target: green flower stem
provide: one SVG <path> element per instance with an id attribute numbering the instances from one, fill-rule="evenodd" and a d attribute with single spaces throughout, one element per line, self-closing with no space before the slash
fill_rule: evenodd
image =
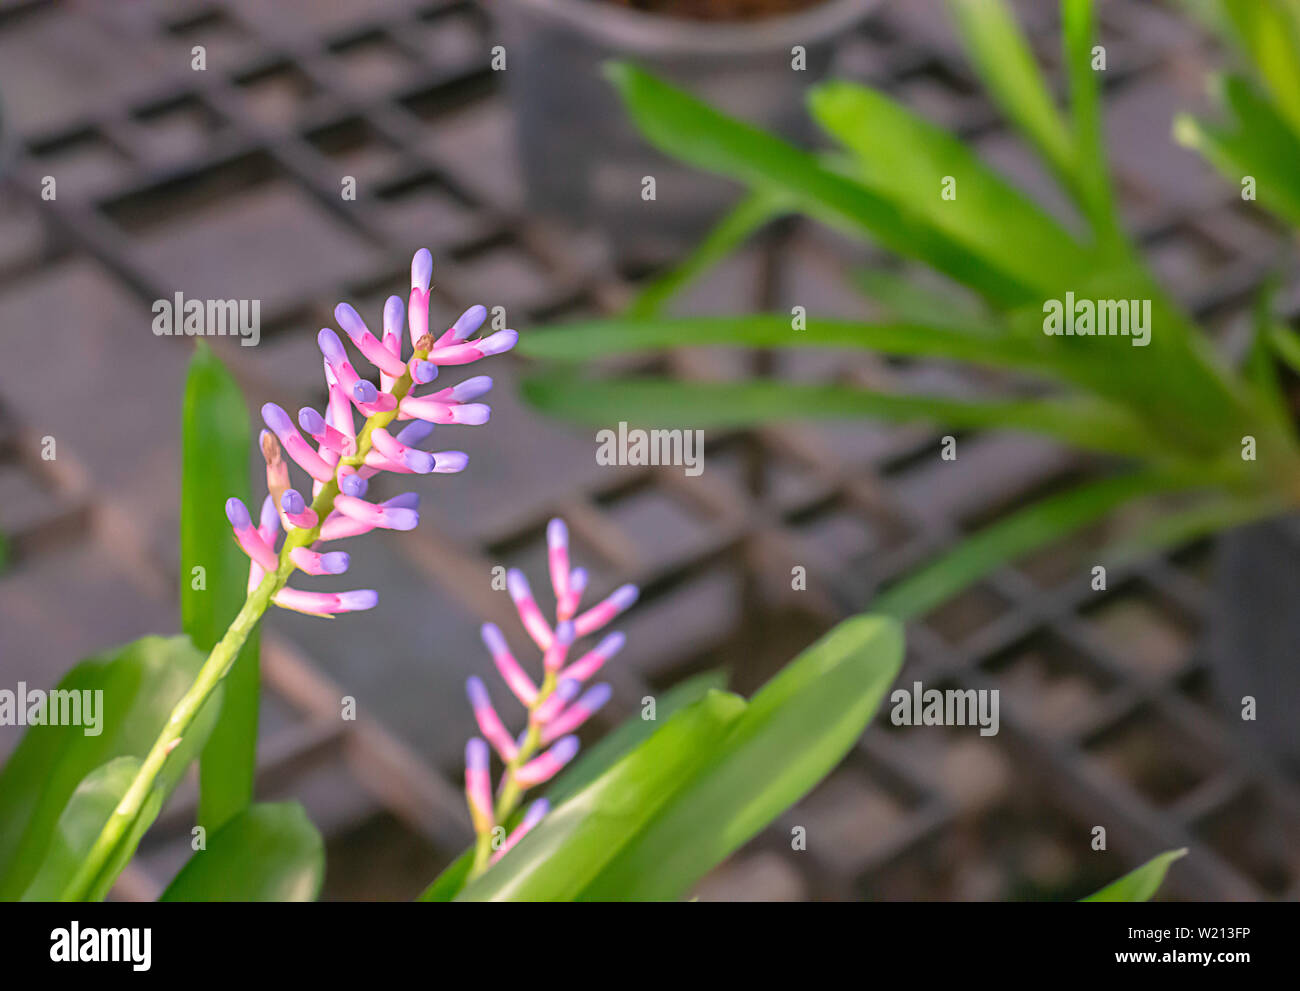
<path id="1" fill-rule="evenodd" d="M 243 645 L 276 595 L 286 585 L 296 566 L 289 557 L 293 550 L 314 544 L 339 492 L 337 476 L 324 484 L 310 507 L 317 514 L 318 524 L 309 530 L 295 529 L 289 531 L 280 552 L 278 568 L 266 574 L 260 583 L 249 593 L 242 608 L 209 655 L 191 686 L 176 704 L 168 720 L 117 807 L 109 817 L 78 870 L 61 895 L 61 901 L 85 901 L 115 851 L 139 815 L 167 759 L 206 702 L 232 666 Z M 341 458 L 339 464 L 360 467 L 370 449 L 373 430 L 390 424 L 398 415 L 396 410 L 369 416 L 358 435 L 356 455 Z M 394 383 L 391 393 L 400 401 L 413 385 L 409 369 Z M 428 349 L 416 349 L 414 359 L 426 359 Z"/>
<path id="2" fill-rule="evenodd" d="M 528 707 L 529 723 L 527 733 L 514 758 L 507 762 L 503 775 L 503 785 L 497 801 L 494 816 L 495 823 L 504 827 L 507 820 L 517 807 L 524 790 L 516 778 L 516 771 L 531 758 L 540 744 L 541 728 L 532 718 L 533 714 L 555 689 L 558 680 L 555 672 L 547 672 L 533 704 Z M 477 835 L 474 859 L 470 874 L 470 879 L 476 878 L 488 868 L 491 852 L 491 831 Z"/>

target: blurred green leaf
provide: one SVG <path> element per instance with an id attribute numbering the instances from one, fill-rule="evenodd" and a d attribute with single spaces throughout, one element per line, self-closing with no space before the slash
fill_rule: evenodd
<path id="1" fill-rule="evenodd" d="M 1216 124 L 1184 114 L 1175 116 L 1173 133 L 1178 142 L 1201 153 L 1234 184 L 1239 184 L 1245 176 L 1253 177 L 1258 200 L 1294 226 L 1300 226 L 1300 177 L 1292 166 L 1300 154 L 1300 138 L 1285 119 L 1243 77 L 1231 75 L 1216 80 L 1220 100 L 1225 104 L 1228 120 L 1223 124 Z"/>
<path id="2" fill-rule="evenodd" d="M 1277 357 L 1287 364 L 1293 372 L 1300 376 L 1300 336 L 1292 329 L 1281 327 L 1275 327 L 1269 336 L 1270 343 Z"/>
<path id="3" fill-rule="evenodd" d="M 59 683 L 57 691 L 103 691 L 100 735 L 86 736 L 82 726 L 30 726 L 0 774 L 0 900 L 15 900 L 23 894 L 42 864 L 61 815 L 78 786 L 95 770 L 117 757 L 128 756 L 143 760 L 179 699 L 191 685 L 204 659 L 186 637 L 147 637 L 92 658 L 72 669 Z M 220 706 L 219 693 L 205 705 L 175 751 L 168 758 L 158 779 L 161 796 L 167 796 L 208 737 Z"/>
<path id="4" fill-rule="evenodd" d="M 761 227 L 783 213 L 790 212 L 789 199 L 772 190 L 760 187 L 749 193 L 713 227 L 707 236 L 678 264 L 664 274 L 652 280 L 640 290 L 625 312 L 628 317 L 645 317 L 658 313 L 665 302 L 733 252 Z"/>
<path id="5" fill-rule="evenodd" d="M 118 757 L 90 772 L 77 787 L 59 817 L 42 861 L 35 877 L 21 896 L 24 901 L 58 901 L 65 888 L 73 878 L 111 814 L 123 797 L 141 766 L 141 761 L 135 757 Z M 133 856 L 141 837 L 156 818 L 162 804 L 163 793 L 155 788 L 146 801 L 138 818 L 113 854 L 100 877 L 92 884 L 86 900 L 102 900 L 121 871 Z"/>
<path id="6" fill-rule="evenodd" d="M 1300 133 L 1300 26 L 1295 5 L 1269 0 L 1219 0 L 1236 39 L 1243 49 L 1293 133 Z"/>
<path id="7" fill-rule="evenodd" d="M 965 48 L 993 98 L 1005 114 L 1038 151 L 1048 166 L 1068 184 L 1075 183 L 1075 151 L 1069 129 L 1063 121 L 1040 70 L 1008 4 L 1001 0 L 948 0 L 948 5 Z"/>
<path id="8" fill-rule="evenodd" d="M 909 205 L 966 252 L 1032 290 L 1025 301 L 1051 295 L 1076 284 L 1080 272 L 1098 264 L 1094 256 L 1077 244 L 1070 233 L 984 163 L 966 144 L 880 93 L 847 81 L 821 83 L 810 92 L 809 105 L 812 115 L 827 132 L 852 152 L 859 164 L 858 177 L 868 189 L 900 205 Z M 940 193 L 949 177 L 955 182 L 953 198 L 944 198 Z"/>
<path id="9" fill-rule="evenodd" d="M 631 843 L 626 844 L 582 894 L 583 900 L 656 900 L 681 898 L 704 875 L 812 789 L 843 759 L 865 730 L 903 664 L 902 628 L 880 616 L 859 616 L 842 623 L 789 664 L 754 696 L 703 772 L 689 781 Z"/>
<path id="10" fill-rule="evenodd" d="M 975 533 L 878 596 L 872 606 L 875 611 L 907 620 L 918 619 L 1004 564 L 1065 537 L 1133 499 L 1185 484 L 1153 472 L 1137 472 L 1084 484 L 1032 504 Z"/>
<path id="11" fill-rule="evenodd" d="M 772 422 L 870 417 L 893 422 L 925 421 L 956 429 L 1007 429 L 1047 435 L 1086 449 L 1131 456 L 1159 450 L 1146 430 L 1126 413 L 1088 399 L 961 400 L 930 396 L 880 393 L 848 386 L 794 384 L 769 380 L 704 383 L 657 379 L 621 379 L 610 381 L 581 381 L 566 375 L 537 375 L 522 381 L 524 398 L 545 412 L 583 423 L 606 427 L 624 421 L 637 426 L 671 429 L 737 428 Z"/>
<path id="12" fill-rule="evenodd" d="M 675 898 L 825 777 L 858 739 L 902 664 L 902 635 L 899 626 L 881 617 L 865 616 L 846 621 L 798 656 L 748 703 L 736 696 L 712 691 L 674 716 L 661 729 L 553 811 L 498 864 L 465 888 L 460 897 L 467 900 L 539 900 Z"/>
<path id="13" fill-rule="evenodd" d="M 1063 0 L 1061 8 L 1064 59 L 1070 87 L 1071 121 L 1075 151 L 1073 158 L 1075 181 L 1081 205 L 1103 250 L 1118 253 L 1125 251 L 1123 235 L 1115 209 L 1105 146 L 1100 97 L 1100 73 L 1092 67 L 1093 49 L 1096 36 L 1095 11 L 1092 0 Z"/>
<path id="14" fill-rule="evenodd" d="M 1157 892 L 1173 862 L 1188 854 L 1186 847 L 1162 853 L 1081 901 L 1086 902 L 1146 902 Z"/>
<path id="15" fill-rule="evenodd" d="M 249 503 L 250 426 L 245 401 L 235 380 L 203 341 L 198 341 L 188 372 L 182 423 L 183 452 L 181 514 L 181 589 L 182 627 L 201 651 L 210 651 L 227 629 L 245 599 L 249 562 L 233 539 L 224 509 L 227 497 L 234 495 Z M 224 681 L 224 701 L 218 723 L 200 759 L 199 822 L 211 833 L 252 800 L 259 703 L 259 631 L 254 628 Z M 196 582 L 194 568 L 203 568 L 203 582 Z M 256 520 L 259 507 L 249 506 Z"/>
<path id="16" fill-rule="evenodd" d="M 284 902 L 316 900 L 323 880 L 325 866 L 324 841 L 298 802 L 252 804 L 228 820 L 219 830 L 209 836 L 206 849 L 196 850 L 159 899 L 168 902 Z"/>
<path id="17" fill-rule="evenodd" d="M 656 148 L 694 165 L 788 198 L 791 206 L 831 223 L 848 223 L 864 230 L 889 249 L 924 261 L 961 282 L 977 288 L 989 298 L 1013 303 L 1031 298 L 1033 290 L 965 250 L 926 220 L 913 206 L 896 203 L 839 174 L 813 156 L 768 133 L 730 117 L 674 87 L 626 63 L 612 63 L 607 70 L 635 123 Z"/>

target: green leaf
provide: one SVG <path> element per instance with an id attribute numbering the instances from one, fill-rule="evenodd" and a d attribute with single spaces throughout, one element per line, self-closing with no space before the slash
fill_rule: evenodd
<path id="1" fill-rule="evenodd" d="M 1275 327 L 1268 338 L 1276 355 L 1290 367 L 1293 372 L 1300 376 L 1300 336 L 1293 330 L 1282 327 Z"/>
<path id="2" fill-rule="evenodd" d="M 698 701 L 710 692 L 725 690 L 727 679 L 725 672 L 714 670 L 700 673 L 679 683 L 656 699 L 655 720 L 644 719 L 638 714 L 630 717 L 573 761 L 547 789 L 546 796 L 555 807 L 588 785 L 624 756 L 653 735 L 662 720 L 666 720 L 687 706 Z"/>
<path id="3" fill-rule="evenodd" d="M 900 205 L 909 205 L 962 250 L 1024 285 L 1033 287 L 1037 296 L 1057 294 L 1062 288 L 1076 286 L 1080 272 L 1097 264 L 1093 256 L 1077 244 L 1070 233 L 990 168 L 963 142 L 882 94 L 850 82 L 834 81 L 813 88 L 808 99 L 811 112 L 822 128 L 853 153 L 859 165 L 858 177 L 868 189 Z M 950 177 L 955 183 L 955 197 L 947 200 L 939 194 Z"/>
<path id="4" fill-rule="evenodd" d="M 685 781 L 699 772 L 709 761 L 731 726 L 746 708 L 743 698 L 714 691 L 669 719 L 660 730 L 588 786 L 549 813 L 505 858 L 463 889 L 457 900 L 569 901 L 575 899 L 612 858 L 617 850 L 632 840 L 672 797 Z"/>
<path id="5" fill-rule="evenodd" d="M 645 317 L 658 313 L 668 300 L 728 256 L 762 226 L 781 214 L 790 211 L 789 199 L 770 189 L 756 188 L 740 201 L 679 264 L 641 289 L 626 311 L 627 316 Z"/>
<path id="6" fill-rule="evenodd" d="M 77 787 L 58 819 L 43 860 L 35 877 L 21 896 L 24 901 L 58 901 L 65 887 L 71 880 L 115 808 L 125 794 L 141 765 L 137 757 L 118 757 L 91 772 Z M 157 816 L 162 804 L 162 793 L 156 790 L 150 796 L 131 830 L 114 854 L 102 875 L 92 886 L 87 899 L 97 901 L 106 895 L 114 880 L 133 855 L 141 837 Z"/>
<path id="7" fill-rule="evenodd" d="M 861 616 L 845 621 L 794 660 L 756 694 L 728 734 L 705 771 L 689 781 L 630 844 L 626 845 L 582 894 L 584 900 L 651 900 L 680 898 L 709 871 L 807 793 L 838 764 L 862 734 L 900 670 L 903 659 L 902 627 L 880 616 Z"/>
<path id="8" fill-rule="evenodd" d="M 748 703 L 733 695 L 712 691 L 676 715 L 638 747 L 560 805 L 509 854 L 459 895 L 464 900 L 539 900 L 675 898 L 685 893 L 699 878 L 806 793 L 840 761 L 865 728 L 902 664 L 902 633 L 898 625 L 882 617 L 866 616 L 847 620 L 794 659 Z"/>
<path id="9" fill-rule="evenodd" d="M 711 691 L 723 689 L 726 682 L 725 672 L 707 671 L 684 680 L 656 699 L 656 720 L 646 720 L 637 715 L 629 718 L 572 762 L 550 786 L 546 794 L 554 807 L 588 785 L 615 763 L 651 736 L 665 720 L 689 705 L 698 701 Z M 444 902 L 453 900 L 467 882 L 473 862 L 474 851 L 472 847 L 443 870 L 431 885 L 419 896 L 418 901 Z M 519 809 L 514 819 L 522 819 L 525 809 Z M 514 828 L 514 824 L 508 824 L 507 832 Z"/>
<path id="10" fill-rule="evenodd" d="M 1201 153 L 1235 185 L 1246 175 L 1254 178 L 1259 201 L 1294 226 L 1300 226 L 1300 179 L 1291 165 L 1300 155 L 1300 139 L 1287 120 L 1242 77 L 1231 75 L 1215 80 L 1220 100 L 1227 105 L 1229 121 L 1220 126 L 1182 113 L 1174 118 L 1173 135 L 1178 142 Z"/>
<path id="11" fill-rule="evenodd" d="M 226 498 L 234 494 L 249 504 L 250 425 L 244 398 L 232 376 L 203 341 L 198 342 L 189 369 L 184 399 L 181 522 L 181 589 L 182 627 L 200 650 L 210 651 L 224 633 L 244 602 L 250 563 L 232 538 L 224 510 Z M 199 822 L 211 833 L 252 801 L 258 729 L 259 693 L 259 632 L 253 630 L 224 680 L 224 701 L 218 723 L 200 759 Z M 194 568 L 203 568 L 202 588 L 195 588 Z"/>
<path id="12" fill-rule="evenodd" d="M 240 811 L 208 838 L 206 850 L 196 850 L 159 899 L 166 902 L 283 902 L 316 900 L 323 880 L 325 864 L 324 841 L 301 805 L 296 802 L 254 804 Z"/>
<path id="13" fill-rule="evenodd" d="M 1062 119 L 1029 47 L 1008 5 L 1002 0 L 948 0 L 948 5 L 965 48 L 994 99 L 1006 115 L 1039 152 L 1048 166 L 1068 183 L 1073 183 L 1075 174 L 1075 151 L 1070 131 Z"/>
<path id="14" fill-rule="evenodd" d="M 923 616 L 1004 564 L 1065 537 L 1133 499 L 1184 484 L 1155 473 L 1140 472 L 1083 484 L 1060 494 L 1040 500 L 975 533 L 889 589 L 874 601 L 872 609 L 907 621 Z"/>
<path id="15" fill-rule="evenodd" d="M 56 691 L 103 692 L 99 734 L 86 736 L 84 726 L 31 726 L 0 773 L 0 901 L 20 898 L 40 869 L 61 815 L 78 786 L 93 771 L 117 757 L 128 756 L 143 760 L 175 705 L 194 680 L 204 658 L 185 637 L 147 637 L 92 658 L 72 669 L 58 684 Z M 163 798 L 169 793 L 208 737 L 220 706 L 218 694 L 200 712 L 179 746 L 168 758 L 158 779 Z"/>
<path id="16" fill-rule="evenodd" d="M 633 425 L 670 429 L 738 428 L 762 423 L 821 419 L 848 420 L 865 416 L 892 422 L 926 421 L 957 429 L 1008 429 L 1048 435 L 1076 446 L 1121 455 L 1142 455 L 1161 451 L 1146 430 L 1127 413 L 1088 399 L 1040 399 L 969 401 L 919 395 L 886 394 L 849 386 L 792 384 L 778 381 L 700 383 L 648 378 L 585 382 L 568 375 L 537 375 L 524 380 L 521 387 L 526 399 L 547 413 L 598 426 L 626 421 Z"/>
<path id="17" fill-rule="evenodd" d="M 1222 7 L 1237 39 L 1293 132 L 1300 133 L 1300 29 L 1295 6 L 1277 3 L 1273 0 L 1221 0 Z"/>
<path id="18" fill-rule="evenodd" d="M 1162 853 L 1081 901 L 1086 902 L 1146 902 L 1157 892 L 1173 862 L 1188 854 L 1186 847 Z"/>
<path id="19" fill-rule="evenodd" d="M 1108 251 L 1122 251 L 1123 236 L 1114 203 L 1105 148 L 1100 96 L 1100 73 L 1092 68 L 1092 53 L 1096 32 L 1094 3 L 1090 0 L 1062 0 L 1063 53 L 1070 86 L 1071 113 L 1074 145 L 1074 188 L 1078 191 L 1080 204 L 1088 218 L 1101 246 Z"/>
<path id="20" fill-rule="evenodd" d="M 635 123 L 655 147 L 686 162 L 788 198 L 791 205 L 831 224 L 860 227 L 889 249 L 922 260 L 963 283 L 976 287 L 988 298 L 1013 303 L 1034 299 L 1035 291 L 965 249 L 935 227 L 911 205 L 894 202 L 845 177 L 813 156 L 766 132 L 736 120 L 664 82 L 628 64 L 615 63 L 606 68 Z"/>

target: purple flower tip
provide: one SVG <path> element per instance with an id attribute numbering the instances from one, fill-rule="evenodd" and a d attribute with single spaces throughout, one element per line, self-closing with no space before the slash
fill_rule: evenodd
<path id="1" fill-rule="evenodd" d="M 226 508 L 226 514 L 231 525 L 237 530 L 247 529 L 251 525 L 251 519 L 248 510 L 241 500 L 235 497 L 227 499 Z"/>
<path id="2" fill-rule="evenodd" d="M 346 360 L 346 353 L 338 336 L 332 329 L 324 328 L 318 333 L 318 346 L 327 360 L 336 363 L 340 363 Z"/>
<path id="3" fill-rule="evenodd" d="M 354 386 L 353 391 L 354 396 L 357 401 L 363 403 L 374 403 L 378 398 L 378 390 L 375 385 L 367 380 L 362 379 L 358 381 Z"/>
<path id="4" fill-rule="evenodd" d="M 426 474 L 432 472 L 435 466 L 434 456 L 428 453 L 416 450 L 410 450 L 404 453 L 403 461 L 412 471 L 418 474 Z"/>
<path id="5" fill-rule="evenodd" d="M 596 650 L 603 656 L 607 658 L 611 657 L 619 652 L 624 646 L 626 642 L 626 636 L 621 632 L 613 632 L 602 639 Z"/>
<path id="6" fill-rule="evenodd" d="M 426 384 L 433 381 L 438 377 L 438 366 L 432 362 L 425 360 L 418 360 L 412 364 L 412 379 L 417 384 Z"/>
<path id="7" fill-rule="evenodd" d="M 424 291 L 428 290 L 431 282 L 433 261 L 430 251 L 425 248 L 421 248 L 413 256 L 411 267 L 411 283 L 413 288 L 418 288 Z"/>
<path id="8" fill-rule="evenodd" d="M 587 569 L 580 567 L 574 569 L 570 574 L 570 589 L 574 592 L 579 594 L 584 591 L 587 585 L 589 577 Z"/>
<path id="9" fill-rule="evenodd" d="M 550 801 L 545 798 L 541 798 L 531 804 L 521 823 L 521 827 L 525 826 L 530 827 L 535 826 L 550 810 Z"/>
<path id="10" fill-rule="evenodd" d="M 395 439 L 408 446 L 415 446 L 429 436 L 434 430 L 433 424 L 423 420 L 413 420 L 395 435 Z"/>
<path id="11" fill-rule="evenodd" d="M 368 489 L 368 482 L 358 474 L 349 474 L 343 476 L 340 482 L 340 490 L 346 495 L 358 498 L 363 497 Z"/>
<path id="12" fill-rule="evenodd" d="M 384 314 L 384 327 L 398 332 L 403 325 L 405 317 L 405 302 L 398 296 L 392 295 L 385 301 Z"/>
<path id="13" fill-rule="evenodd" d="M 330 574 L 342 574 L 346 572 L 350 563 L 350 555 L 346 552 L 334 551 L 325 553 L 321 556 L 320 563 L 324 570 Z"/>
<path id="14" fill-rule="evenodd" d="M 624 610 L 628 608 L 637 601 L 639 594 L 639 590 L 636 585 L 629 584 L 625 584 L 612 593 L 609 600 L 611 604 L 620 610 Z"/>
<path id="15" fill-rule="evenodd" d="M 488 315 L 485 307 L 481 305 L 475 305 L 466 310 L 455 322 L 452 329 L 456 331 L 455 339 L 462 341 L 477 330 L 483 323 Z"/>
<path id="16" fill-rule="evenodd" d="M 481 637 L 486 648 L 494 655 L 507 652 L 508 648 L 504 637 L 499 627 L 491 623 L 484 623 L 480 631 Z"/>
<path id="17" fill-rule="evenodd" d="M 589 712 L 595 712 L 605 705 L 609 700 L 612 694 L 611 686 L 607 683 L 599 683 L 584 693 L 578 704 Z"/>
<path id="18" fill-rule="evenodd" d="M 263 420 L 272 431 L 278 435 L 294 429 L 291 421 L 287 413 L 275 403 L 267 402 L 261 409 Z"/>
<path id="19" fill-rule="evenodd" d="M 478 737 L 472 737 L 467 742 L 465 752 L 466 767 L 472 771 L 487 771 L 489 762 L 489 752 L 486 742 Z"/>
<path id="20" fill-rule="evenodd" d="M 476 676 L 472 676 L 467 681 L 466 685 L 467 695 L 472 707 L 477 710 L 486 707 L 491 703 L 485 686 L 481 679 Z"/>
<path id="21" fill-rule="evenodd" d="M 378 594 L 376 590 L 368 589 L 361 589 L 341 592 L 338 596 L 340 604 L 345 611 L 361 611 L 373 608 L 378 604 Z"/>
<path id="22" fill-rule="evenodd" d="M 465 402 L 483 395 L 492 389 L 493 381 L 490 376 L 482 375 L 469 378 L 456 385 L 452 390 L 452 398 L 459 402 Z"/>
<path id="23" fill-rule="evenodd" d="M 281 507 L 286 513 L 296 515 L 302 513 L 305 508 L 305 501 L 302 495 L 293 489 L 287 489 L 281 497 Z"/>
<path id="24" fill-rule="evenodd" d="M 387 500 L 382 504 L 385 508 L 394 509 L 401 509 L 418 510 L 420 499 L 419 494 L 414 492 L 402 493 Z"/>
<path id="25" fill-rule="evenodd" d="M 353 341 L 357 341 L 367 330 L 362 319 L 353 306 L 345 302 L 341 302 L 336 306 L 334 313 L 336 320 L 344 331 Z"/>
<path id="26" fill-rule="evenodd" d="M 434 471 L 441 473 L 456 473 L 464 470 L 468 463 L 468 456 L 465 452 L 453 451 L 444 451 L 434 454 Z"/>
<path id="27" fill-rule="evenodd" d="M 556 694 L 566 701 L 572 700 L 578 693 L 581 687 L 580 682 L 575 679 L 569 678 L 560 679 L 555 689 Z"/>
<path id="28" fill-rule="evenodd" d="M 562 548 L 568 546 L 568 535 L 567 526 L 561 518 L 554 518 L 549 521 L 547 528 L 547 543 L 550 548 Z"/>
<path id="29" fill-rule="evenodd" d="M 568 735 L 556 742 L 549 750 L 550 755 L 561 765 L 566 764 L 577 752 L 579 748 L 579 741 L 576 735 Z"/>
<path id="30" fill-rule="evenodd" d="M 323 433 L 325 424 L 322 416 L 317 411 L 310 407 L 305 407 L 299 410 L 298 421 L 301 428 L 310 435 L 315 435 Z"/>
<path id="31" fill-rule="evenodd" d="M 513 348 L 518 341 L 518 332 L 509 328 L 493 334 L 479 343 L 478 348 L 483 355 L 488 356 L 500 354 Z"/>
<path id="32" fill-rule="evenodd" d="M 274 533 L 278 533 L 280 528 L 278 515 L 275 508 L 273 498 L 268 494 L 263 501 L 260 517 L 260 527 L 271 530 Z"/>
<path id="33" fill-rule="evenodd" d="M 519 569 L 511 569 L 507 573 L 507 590 L 512 599 L 516 601 L 531 597 L 531 591 L 527 579 Z"/>
<path id="34" fill-rule="evenodd" d="M 413 530 L 418 526 L 419 520 L 418 510 L 403 508 L 391 508 L 386 512 L 392 529 L 403 531 Z"/>
<path id="35" fill-rule="evenodd" d="M 566 645 L 573 642 L 575 635 L 575 628 L 572 620 L 566 620 L 556 625 L 555 631 L 555 639 L 558 643 Z"/>
<path id="36" fill-rule="evenodd" d="M 460 407 L 457 422 L 468 425 L 481 425 L 489 421 L 491 411 L 490 407 L 483 404 L 467 404 Z"/>

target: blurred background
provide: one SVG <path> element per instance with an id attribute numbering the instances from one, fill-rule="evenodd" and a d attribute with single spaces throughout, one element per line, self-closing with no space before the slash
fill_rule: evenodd
<path id="1" fill-rule="evenodd" d="M 826 72 L 875 85 L 960 134 L 1034 195 L 1051 188 L 982 97 L 937 0 L 836 0 L 802 5 L 807 75 L 789 71 L 791 36 L 776 19 L 733 37 L 679 21 L 625 29 L 602 0 L 126 2 L 7 2 L 0 13 L 0 523 L 10 550 L 0 581 L 0 676 L 47 688 L 81 657 L 141 635 L 177 631 L 179 409 L 191 341 L 152 334 L 150 304 L 170 297 L 261 299 L 262 343 L 208 338 L 242 383 L 251 404 L 320 405 L 323 395 L 315 334 L 343 298 L 375 321 L 387 294 L 404 294 L 412 251 L 433 250 L 436 318 L 447 323 L 472 302 L 505 307 L 511 327 L 540 335 L 548 323 L 618 310 L 647 276 L 685 251 L 733 191 L 674 169 L 632 137 L 595 67 L 608 50 L 632 52 L 734 110 L 801 138 L 801 90 Z M 939 461 L 939 430 L 854 423 L 709 433 L 705 472 L 597 466 L 594 431 L 550 421 L 521 404 L 514 387 L 523 359 L 494 359 L 491 425 L 442 435 L 472 456 L 469 472 L 432 480 L 418 531 L 355 544 L 352 572 L 382 593 L 378 609 L 329 623 L 273 610 L 264 633 L 259 798 L 299 797 L 328 839 L 326 899 L 412 898 L 472 837 L 459 786 L 464 738 L 473 730 L 463 679 L 489 669 L 477 626 L 513 622 L 509 600 L 488 583 L 493 565 L 517 566 L 541 581 L 546 519 L 563 515 L 597 594 L 635 580 L 644 598 L 622 623 L 630 643 L 610 672 L 615 698 L 585 735 L 589 740 L 686 675 L 721 667 L 747 692 L 838 620 L 868 606 L 873 591 L 975 528 L 1089 468 L 1050 442 L 999 433 L 962 435 L 958 462 Z M 1200 543 L 1111 575 L 1106 593 L 1087 586 L 1096 532 L 1000 572 L 912 627 L 902 685 L 1001 689 L 1001 733 L 987 739 L 972 728 L 896 728 L 880 717 L 838 771 L 699 886 L 701 899 L 1060 899 L 1080 897 L 1162 849 L 1189 846 L 1161 894 L 1174 899 L 1295 899 L 1300 892 L 1300 804 L 1296 779 L 1265 746 L 1242 740 L 1216 697 L 1204 648 L 1212 600 L 1214 546 Z M 1234 334 L 1286 236 L 1169 135 L 1175 110 L 1202 108 L 1206 71 L 1223 57 L 1175 6 L 1147 0 L 1100 3 L 1110 154 L 1129 223 L 1167 284 L 1213 330 Z M 867 312 L 845 276 L 879 257 L 803 220 L 773 224 L 673 305 L 676 313 L 722 313 L 791 308 L 849 317 Z M 115 898 L 153 898 L 188 855 L 196 787 L 182 787 L 115 890 Z M 963 373 L 942 364 L 807 353 L 775 370 L 794 377 L 944 383 Z M 1060 61 L 1055 3 L 1016 4 L 1045 65 Z M 719 367 L 748 358 L 701 353 L 673 367 Z M 790 591 L 791 566 L 808 568 L 808 591 Z M 658 177 L 656 202 L 639 198 L 642 176 Z M 808 850 L 789 849 L 793 825 L 807 827 Z M 15 746 L 20 729 L 1 727 L 0 757 Z M 339 720 L 342 697 L 356 698 L 359 719 Z M 1108 830 L 1106 855 L 1088 845 L 1097 825 Z M 41 198 L 43 176 L 57 178 L 56 198 Z"/>

